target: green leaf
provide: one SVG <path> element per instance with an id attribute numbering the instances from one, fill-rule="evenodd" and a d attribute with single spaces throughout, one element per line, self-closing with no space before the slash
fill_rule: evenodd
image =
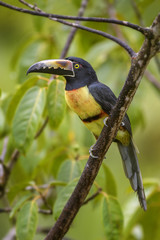
<path id="1" fill-rule="evenodd" d="M 39 76 L 35 76 L 31 78 L 30 78 L 20 86 L 16 92 L 13 96 L 9 104 L 7 111 L 7 119 L 8 123 L 12 123 L 11 122 L 15 113 L 17 107 L 21 99 L 28 89 L 32 87 L 37 83 L 40 78 Z"/>
<path id="2" fill-rule="evenodd" d="M 146 213 L 142 210 L 135 194 L 133 195 L 132 193 L 132 195 L 126 203 L 125 203 L 123 211 L 125 217 L 124 228 L 124 238 L 127 239 L 135 225 L 139 223 L 141 219 L 146 217 Z M 155 180 L 150 180 L 148 181 L 143 183 L 145 191 L 147 202 L 152 199 L 152 196 L 158 191 L 159 187 L 159 181 Z M 149 207 L 148 205 L 147 207 Z M 148 210 L 147 211 L 148 213 Z"/>
<path id="3" fill-rule="evenodd" d="M 5 118 L 3 110 L 0 108 L 0 135 L 4 130 L 5 122 Z"/>
<path id="4" fill-rule="evenodd" d="M 21 155 L 19 159 L 19 162 L 25 173 L 31 177 L 33 176 L 31 175 L 35 173 L 34 172 L 40 164 L 40 163 L 42 160 L 42 158 L 40 152 L 39 153 L 39 154 L 31 149 L 31 151 L 27 151 L 27 154 L 25 155 Z M 34 162 L 33 160 L 34 158 Z"/>
<path id="5" fill-rule="evenodd" d="M 47 105 L 49 117 L 49 121 L 52 128 L 54 129 L 58 128 L 58 127 L 63 119 L 65 112 L 66 105 L 65 101 L 64 92 L 64 82 L 60 80 L 53 80 L 50 84 L 48 89 L 47 98 Z"/>
<path id="6" fill-rule="evenodd" d="M 61 165 L 59 170 L 57 179 L 64 182 L 69 182 L 76 178 L 80 176 L 81 172 L 80 168 L 79 163 L 78 161 L 71 160 L 68 160 L 64 161 Z"/>
<path id="7" fill-rule="evenodd" d="M 53 214 L 55 219 L 57 219 L 59 216 L 64 207 L 68 200 L 74 190 L 74 189 L 77 184 L 78 180 L 76 179 L 75 179 L 71 182 L 65 187 L 60 191 L 54 205 L 53 210 Z"/>
<path id="8" fill-rule="evenodd" d="M 42 115 L 45 103 L 45 89 L 42 89 L 36 86 L 28 90 L 20 102 L 20 103 L 17 109 L 13 120 L 13 125 L 12 130 L 14 141 L 15 139 L 16 147 L 20 150 L 25 151 L 30 145 L 36 133 L 39 123 L 41 115 Z"/>
<path id="9" fill-rule="evenodd" d="M 113 175 L 109 168 L 108 168 L 106 164 L 103 163 L 104 175 L 105 173 L 106 186 L 105 191 L 106 189 L 107 194 L 114 196 L 117 196 L 117 189 L 115 180 Z"/>
<path id="10" fill-rule="evenodd" d="M 142 225 L 144 238 L 146 240 L 154 239 L 155 240 L 159 240 L 160 238 L 160 201 L 160 194 L 159 187 L 158 187 L 149 198 L 148 201 L 148 207 L 147 212 L 145 212 L 140 220 L 140 224 Z"/>
<path id="11" fill-rule="evenodd" d="M 123 215 L 119 204 L 116 198 L 107 195 L 104 197 L 103 206 L 103 221 L 105 232 L 105 234 L 107 238 L 107 240 L 120 240 L 121 238 L 123 226 Z"/>
<path id="12" fill-rule="evenodd" d="M 29 51 L 28 49 L 30 45 L 34 44 L 35 41 L 39 39 L 39 35 L 35 35 L 31 34 L 28 38 L 25 35 L 25 39 L 23 39 L 18 45 L 18 47 L 15 52 L 12 58 L 11 63 L 11 67 L 12 71 L 15 70 L 17 71 L 17 66 L 18 62 L 22 63 L 23 58 L 21 59 L 20 59 L 23 55 L 26 49 Z M 30 54 L 34 54 L 31 56 L 35 57 L 35 52 L 31 51 Z M 33 62 L 33 58 L 30 57 L 30 61 L 31 59 Z"/>
<path id="13" fill-rule="evenodd" d="M 21 191 L 23 191 L 25 188 L 26 187 L 31 184 L 29 183 L 31 182 L 28 182 L 24 181 L 26 182 L 22 181 L 20 183 L 16 184 L 15 184 L 10 188 L 8 194 L 7 193 L 8 197 L 8 198 L 11 204 L 13 201 Z"/>
<path id="14" fill-rule="evenodd" d="M 92 63 L 92 65 L 94 68 L 99 66 L 106 61 L 108 55 L 112 50 L 113 52 L 113 49 L 117 48 L 117 46 L 114 42 L 105 40 L 100 42 L 99 42 L 93 45 L 87 53 L 85 57 L 87 60 L 87 61 Z M 96 55 L 96 59 L 95 57 Z M 93 60 L 94 58 L 94 62 Z"/>
<path id="15" fill-rule="evenodd" d="M 32 195 L 30 192 L 24 195 L 20 198 L 18 200 L 12 209 L 12 211 L 10 213 L 9 217 L 12 218 L 14 217 L 16 213 L 22 206 L 26 201 L 33 197 L 33 193 Z"/>
<path id="16" fill-rule="evenodd" d="M 18 215 L 16 227 L 16 232 L 18 240 L 30 240 L 34 239 L 34 237 L 36 230 L 38 218 L 38 209 L 37 205 L 35 201 L 30 201 L 26 203 L 25 203 L 22 207 Z"/>

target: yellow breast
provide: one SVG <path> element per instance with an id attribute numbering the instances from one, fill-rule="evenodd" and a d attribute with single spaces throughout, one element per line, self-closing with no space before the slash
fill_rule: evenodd
<path id="1" fill-rule="evenodd" d="M 108 117 L 108 114 L 104 112 L 99 104 L 98 104 L 90 93 L 87 86 L 81 88 L 69 91 L 65 91 L 65 95 L 66 101 L 69 106 L 82 120 L 85 125 L 95 136 L 97 138 L 100 134 L 104 125 L 104 118 Z M 130 136 L 126 129 L 122 130 L 124 129 L 120 130 L 119 129 L 116 139 L 123 143 L 121 144 L 127 145 L 130 140 Z"/>
<path id="2" fill-rule="evenodd" d="M 86 119 L 86 118 L 94 116 L 101 113 L 101 109 L 102 110 L 100 106 L 95 100 L 89 92 L 88 87 L 86 86 L 81 88 L 69 91 L 65 91 L 65 95 L 66 101 L 69 106 L 73 111 L 77 113 L 78 116 L 82 119 Z"/>

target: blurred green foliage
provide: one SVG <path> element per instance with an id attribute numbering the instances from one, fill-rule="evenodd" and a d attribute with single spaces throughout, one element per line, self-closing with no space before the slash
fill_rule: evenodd
<path id="1" fill-rule="evenodd" d="M 23 150 L 13 168 L 6 188 L 7 194 L 0 202 L 0 208 L 11 207 L 10 221 L 7 213 L 1 214 L 0 223 L 0 238 L 4 237 L 12 227 L 16 218 L 17 237 L 25 236 L 27 240 L 36 239 L 42 239 L 45 235 L 38 233 L 34 236 L 36 228 L 50 228 L 59 214 L 72 191 L 81 173 L 86 162 L 89 148 L 95 141 L 93 137 L 79 120 L 79 118 L 67 108 L 65 110 L 64 93 L 64 82 L 59 80 L 51 82 L 49 88 L 44 75 L 39 76 L 35 74 L 31 77 L 26 76 L 26 72 L 29 66 L 40 60 L 54 58 L 59 58 L 68 36 L 70 28 L 45 18 L 28 15 L 0 7 L 0 90 L 0 149 L 3 150 L 4 139 L 8 138 L 7 150 L 4 162 L 9 164 L 13 151 L 17 148 Z M 160 224 L 159 220 L 160 204 L 159 183 L 160 165 L 160 124 L 160 93 L 150 84 L 148 80 L 144 77 L 128 112 L 132 124 L 134 139 L 140 152 L 139 157 L 148 203 L 148 213 L 143 212 L 134 193 L 128 188 L 129 184 L 124 175 L 120 157 L 115 144 L 111 146 L 103 165 L 90 192 L 90 196 L 96 192 L 98 188 L 102 188 L 102 193 L 91 202 L 82 207 L 68 234 L 71 239 L 84 240 L 120 239 L 120 235 L 127 240 L 150 240 L 160 240 Z M 67 56 L 77 56 L 85 59 L 91 63 L 96 71 L 100 81 L 108 85 L 113 91 L 118 96 L 126 78 L 130 65 L 129 57 L 123 49 L 111 41 L 90 33 L 78 30 Z M 90 0 L 84 16 L 109 17 L 109 1 L 118 19 L 140 24 L 130 0 L 113 1 L 101 0 Z M 52 13 L 67 15 L 77 15 L 81 0 L 31 0 L 30 3 L 35 4 L 44 11 Z M 135 0 L 145 26 L 150 26 L 159 10 L 159 0 Z M 134 50 L 138 51 L 143 41 L 143 37 L 136 31 L 123 27 L 118 26 L 117 30 Z M 116 36 L 115 28 L 111 24 L 99 23 L 85 23 L 81 23 L 90 27 L 96 28 Z M 41 209 L 46 209 L 48 205 L 53 209 L 53 216 L 37 215 L 37 203 Z M 148 66 L 149 71 L 159 80 L 159 71 L 154 58 Z M 49 113 L 50 118 L 49 123 L 39 137 L 33 140 L 36 132 L 43 124 Z M 6 2 L 21 7 L 25 7 L 18 1 L 9 0 Z M 44 195 L 48 202 L 40 200 Z M 116 235 L 109 235 L 113 230 Z M 28 227 L 24 229 L 25 225 L 28 221 Z M 35 109 L 35 116 L 31 115 Z M 59 91 L 56 96 L 56 87 Z M 120 228 L 115 228 L 117 223 Z M 107 219 L 111 220 L 109 225 Z"/>

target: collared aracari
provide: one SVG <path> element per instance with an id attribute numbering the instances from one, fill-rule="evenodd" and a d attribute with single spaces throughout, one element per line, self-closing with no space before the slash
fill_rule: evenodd
<path id="1" fill-rule="evenodd" d="M 65 95 L 66 101 L 69 106 L 79 117 L 86 126 L 94 135 L 97 139 L 100 134 L 104 125 L 104 120 L 110 114 L 112 109 L 115 104 L 117 99 L 116 97 L 109 87 L 105 85 L 98 81 L 97 76 L 94 70 L 90 64 L 84 60 L 80 58 L 74 57 L 69 57 L 64 59 L 48 60 L 41 61 L 34 64 L 29 68 L 27 73 L 34 72 L 48 73 L 53 74 L 65 76 L 66 82 Z M 115 139 L 118 145 L 119 150 L 122 158 L 123 165 L 126 176 L 130 181 L 133 190 L 137 192 L 140 204 L 145 211 L 147 208 L 146 200 L 143 186 L 141 174 L 135 148 L 132 139 L 132 132 L 129 118 L 126 113 L 119 130 Z"/>

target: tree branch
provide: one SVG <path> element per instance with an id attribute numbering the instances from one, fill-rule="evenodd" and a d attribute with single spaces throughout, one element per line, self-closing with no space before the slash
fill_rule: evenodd
<path id="1" fill-rule="evenodd" d="M 30 4 L 27 2 L 23 0 L 20 0 L 18 1 L 30 8 L 37 11 L 40 11 L 40 9 L 35 5 Z"/>
<path id="2" fill-rule="evenodd" d="M 111 40 L 115 42 L 125 49 L 129 54 L 132 58 L 135 54 L 135 53 L 132 48 L 123 41 L 118 38 L 104 32 L 99 30 L 93 29 L 88 27 L 82 26 L 76 23 L 72 23 L 62 20 L 59 19 L 55 17 L 51 17 L 54 16 L 58 16 L 64 19 L 65 18 L 70 19 L 70 17 L 66 16 L 52 14 L 48 14 L 44 12 L 40 9 L 39 8 L 38 15 L 48 17 L 51 20 L 56 21 L 65 25 L 71 26 L 72 27 L 77 28 L 90 32 L 100 35 Z M 19 9 L 18 11 L 26 13 L 32 14 L 33 15 L 37 15 L 36 13 L 38 12 L 34 11 L 30 11 L 25 9 L 21 9 L 21 11 L 20 10 L 20 8 L 15 7 L 11 5 L 13 7 L 10 9 L 15 9 L 13 10 Z M 126 22 L 117 20 L 109 19 L 107 20 L 111 20 L 110 24 L 113 20 L 113 24 L 115 22 L 123 22 L 124 25 L 129 23 Z M 150 34 L 146 34 L 151 37 L 152 36 L 152 32 L 150 29 Z M 72 17 L 79 20 L 82 18 L 78 17 Z M 22 11 L 22 10 L 26 10 L 27 11 Z M 0 0 L 0 4 L 1 6 L 1 2 Z M 32 13 L 34 12 L 35 14 Z M 96 19 L 98 18 L 93 18 Z M 148 28 L 147 29 L 148 31 Z"/>
<path id="3" fill-rule="evenodd" d="M 132 57 L 136 54 L 135 53 L 131 47 L 121 40 L 116 37 L 113 36 L 109 34 L 102 31 L 98 30 L 83 26 L 79 25 L 76 23 L 72 23 L 62 20 L 61 20 L 54 18 L 49 18 L 52 20 L 56 21 L 65 25 L 72 26 L 89 32 L 102 36 L 111 40 L 117 43 L 118 44 L 127 51 L 131 58 Z"/>
<path id="4" fill-rule="evenodd" d="M 25 13 L 29 13 L 28 14 L 41 16 L 49 18 L 51 20 L 56 21 L 65 25 L 66 25 L 84 30 L 90 32 L 94 33 L 109 39 L 115 42 L 125 49 L 132 58 L 135 54 L 135 53 L 131 47 L 129 46 L 124 42 L 116 37 L 113 36 L 102 31 L 101 31 L 94 29 L 88 27 L 82 26 L 76 23 L 72 23 L 62 20 L 59 19 L 54 16 L 61 16 L 61 18 L 65 18 L 70 19 L 74 18 L 75 20 L 79 20 L 82 18 L 78 17 L 70 17 L 58 15 L 53 14 L 49 14 L 42 11 L 43 10 L 37 11 L 33 11 L 16 7 L 2 2 L 0 0 L 0 5 L 10 8 L 10 9 Z M 152 33 L 151 35 L 152 31 L 150 29 L 147 35 L 151 37 Z M 111 20 L 111 22 L 109 23 L 119 22 L 119 20 Z M 127 26 L 128 23 L 123 21 L 120 21 L 122 25 L 122 23 Z M 147 30 L 148 32 L 148 29 Z"/>
<path id="5" fill-rule="evenodd" d="M 74 27 L 72 28 L 65 45 L 63 50 L 62 51 L 60 58 L 64 58 L 66 55 L 72 42 L 77 30 L 78 29 Z M 85 9 L 88 3 L 88 0 L 82 0 L 82 2 L 80 8 L 78 12 L 78 17 L 79 17 L 83 16 Z M 43 11 L 36 6 L 28 3 L 27 2 L 23 0 L 18 0 L 22 3 L 30 8 L 35 10 L 36 11 L 38 10 L 39 12 L 44 13 Z M 41 133 L 41 128 L 40 131 L 38 133 L 36 137 L 40 135 L 38 134 Z M 79 24 L 79 21 L 76 21 L 77 24 Z M 45 126 L 47 123 L 45 123 L 44 126 L 45 128 Z M 47 121 L 48 122 L 48 119 L 46 119 Z M 42 130 L 43 132 L 43 127 Z"/>
<path id="6" fill-rule="evenodd" d="M 127 78 L 124 86 L 119 96 L 116 104 L 108 119 L 107 124 L 103 129 L 94 147 L 94 155 L 99 156 L 96 159 L 91 156 L 89 158 L 82 174 L 77 185 L 57 221 L 44 240 L 58 240 L 62 239 L 65 234 L 68 230 L 71 224 L 79 209 L 82 205 L 87 195 L 88 194 L 100 167 L 104 157 L 117 133 L 123 118 L 134 96 L 139 85 L 144 72 L 150 60 L 159 50 L 160 26 L 160 14 L 155 20 L 152 25 L 154 36 L 152 40 L 146 38 L 140 50 L 134 58 L 132 58 L 131 67 Z"/>
<path id="7" fill-rule="evenodd" d="M 2 1 L 0 1 L 0 5 L 11 9 L 17 11 L 24 13 L 28 13 L 28 14 L 40 16 L 50 18 L 64 19 L 68 20 L 87 21 L 98 22 L 111 23 L 120 25 L 131 28 L 135 30 L 140 32 L 147 37 L 152 37 L 152 32 L 149 28 L 145 28 L 131 23 L 126 21 L 122 21 L 115 19 L 100 18 L 94 17 L 82 17 L 70 16 L 54 14 L 47 13 L 43 12 L 33 11 L 26 9 L 21 8 L 5 3 Z"/>

